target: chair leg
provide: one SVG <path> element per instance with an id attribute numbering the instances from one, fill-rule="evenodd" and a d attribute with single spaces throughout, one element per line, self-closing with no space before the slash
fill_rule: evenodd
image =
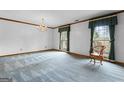
<path id="1" fill-rule="evenodd" d="M 94 65 L 96 62 L 94 58 L 94 60 Z"/>
<path id="2" fill-rule="evenodd" d="M 91 63 L 92 61 L 92 57 L 90 61 Z"/>
<path id="3" fill-rule="evenodd" d="M 102 62 L 102 60 L 100 60 L 100 64 L 103 65 Z"/>

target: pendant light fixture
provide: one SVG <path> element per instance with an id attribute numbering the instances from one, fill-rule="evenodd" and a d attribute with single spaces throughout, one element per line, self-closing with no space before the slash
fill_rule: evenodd
<path id="1" fill-rule="evenodd" d="M 47 31 L 47 27 L 44 22 L 44 18 L 42 18 L 41 23 L 39 27 L 40 31 Z"/>

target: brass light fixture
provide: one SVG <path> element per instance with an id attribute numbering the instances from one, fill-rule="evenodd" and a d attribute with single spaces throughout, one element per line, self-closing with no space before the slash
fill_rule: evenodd
<path id="1" fill-rule="evenodd" d="M 40 31 L 47 31 L 47 27 L 44 23 L 44 18 L 42 18 L 42 21 L 39 27 Z"/>

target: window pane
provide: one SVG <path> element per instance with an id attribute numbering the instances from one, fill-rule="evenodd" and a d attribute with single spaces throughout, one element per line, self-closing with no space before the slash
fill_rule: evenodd
<path id="1" fill-rule="evenodd" d="M 95 27 L 94 36 L 94 38 L 92 39 L 97 40 L 110 40 L 109 27 L 110 26 L 97 26 L 99 27 Z"/>
<path id="2" fill-rule="evenodd" d="M 65 32 L 61 32 L 61 49 L 65 51 L 67 50 L 67 31 L 63 31 Z"/>
<path id="3" fill-rule="evenodd" d="M 62 42 L 61 40 L 62 50 L 66 50 L 67 48 L 67 40 L 63 40 Z"/>
<path id="4" fill-rule="evenodd" d="M 67 40 L 67 31 L 63 32 L 61 32 L 61 40 Z"/>
<path id="5" fill-rule="evenodd" d="M 93 47 L 98 46 L 102 46 L 103 44 L 106 48 L 104 52 L 104 56 L 107 57 L 109 56 L 110 46 L 110 37 L 109 30 L 109 26 L 99 26 L 95 27 L 93 39 Z M 98 49 L 98 51 L 99 51 L 99 50 Z"/>

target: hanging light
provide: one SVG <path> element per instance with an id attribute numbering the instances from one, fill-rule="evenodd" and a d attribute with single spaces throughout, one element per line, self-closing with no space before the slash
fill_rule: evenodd
<path id="1" fill-rule="evenodd" d="M 42 18 L 42 21 L 39 27 L 40 31 L 47 31 L 47 27 L 44 23 L 44 18 Z"/>

